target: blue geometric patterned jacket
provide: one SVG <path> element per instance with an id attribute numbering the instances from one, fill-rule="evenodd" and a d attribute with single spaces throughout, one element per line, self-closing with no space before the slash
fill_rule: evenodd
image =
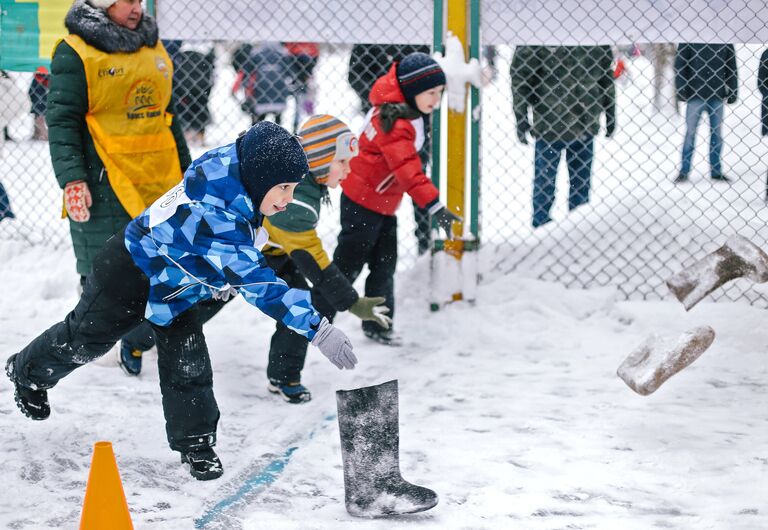
<path id="1" fill-rule="evenodd" d="M 225 292 L 234 287 L 250 303 L 269 316 L 310 340 L 315 336 L 315 329 L 321 318 L 312 305 L 309 292 L 291 288 L 268 267 L 260 249 L 269 237 L 261 225 L 262 216 L 256 209 L 241 182 L 236 147 L 233 143 L 209 151 L 192 163 L 185 172 L 183 181 L 160 198 L 127 226 L 125 244 L 134 261 L 150 280 L 150 290 L 145 317 L 157 325 L 169 325 L 174 318 L 200 301 L 212 298 L 215 292 Z"/>

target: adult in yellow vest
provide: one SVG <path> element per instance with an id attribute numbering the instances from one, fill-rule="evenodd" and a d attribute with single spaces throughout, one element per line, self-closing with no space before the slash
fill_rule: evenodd
<path id="1" fill-rule="evenodd" d="M 143 13 L 140 0 L 76 0 L 64 21 L 70 34 L 56 45 L 52 61 L 49 99 L 46 120 L 48 124 L 51 156 L 55 175 L 64 192 L 65 214 L 68 218 L 79 275 L 83 285 L 91 271 L 93 257 L 108 239 L 180 180 L 191 159 L 180 127 L 173 118 L 172 84 L 173 70 L 172 62 L 158 38 L 157 24 L 153 18 Z M 141 326 L 123 339 L 121 347 L 123 366 L 129 374 L 140 372 L 141 352 L 152 345 L 151 328 Z"/>

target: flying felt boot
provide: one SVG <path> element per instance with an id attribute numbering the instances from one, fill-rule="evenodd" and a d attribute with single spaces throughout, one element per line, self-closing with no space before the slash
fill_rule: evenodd
<path id="1" fill-rule="evenodd" d="M 648 338 L 626 358 L 617 371 L 620 378 L 633 390 L 641 395 L 649 395 L 659 388 L 666 380 L 692 363 L 711 345 L 715 337 L 715 331 L 710 326 L 703 326 L 687 331 L 675 339 L 663 338 L 653 335 Z"/>
<path id="2" fill-rule="evenodd" d="M 710 293 L 731 280 L 743 277 L 757 283 L 763 283 L 768 281 L 768 255 L 754 244 L 742 236 L 734 235 L 728 239 L 724 245 L 687 268 L 677 273 L 666 280 L 666 284 L 678 300 L 689 310 Z"/>

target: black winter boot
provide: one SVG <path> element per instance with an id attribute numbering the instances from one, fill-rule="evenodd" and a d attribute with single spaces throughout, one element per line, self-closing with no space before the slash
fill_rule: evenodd
<path id="1" fill-rule="evenodd" d="M 299 382 L 282 383 L 269 378 L 267 388 L 269 392 L 280 396 L 287 402 L 293 404 L 299 404 L 311 401 L 311 392 L 303 385 Z"/>
<path id="2" fill-rule="evenodd" d="M 17 354 L 13 354 L 7 361 L 6 366 L 6 374 L 13 383 L 15 390 L 14 396 L 16 404 L 23 414 L 34 420 L 42 420 L 47 419 L 50 415 L 50 408 L 46 390 L 33 389 L 20 385 L 17 381 L 14 374 L 15 373 L 14 362 Z"/>
<path id="3" fill-rule="evenodd" d="M 406 482 L 400 474 L 399 458 L 398 386 L 395 380 L 380 385 L 345 391 L 336 391 L 344 475 L 346 509 L 352 515 L 362 517 L 374 517 L 414 513 L 427 510 L 437 505 L 438 499 L 435 491 Z"/>
<path id="4" fill-rule="evenodd" d="M 398 347 L 402 346 L 402 338 L 395 333 L 393 329 L 373 329 L 364 327 L 363 330 L 366 337 L 374 341 L 387 346 Z"/>
<path id="5" fill-rule="evenodd" d="M 219 458 L 211 447 L 203 449 L 181 453 L 181 462 L 189 465 L 190 474 L 197 479 L 203 481 L 217 479 L 223 474 L 223 467 Z"/>

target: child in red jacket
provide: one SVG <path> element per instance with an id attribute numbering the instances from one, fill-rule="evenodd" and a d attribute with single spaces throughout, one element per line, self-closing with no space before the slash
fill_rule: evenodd
<path id="1" fill-rule="evenodd" d="M 418 152 L 425 141 L 425 121 L 439 104 L 446 79 L 441 67 L 426 53 L 411 53 L 402 62 L 393 64 L 389 72 L 376 81 L 369 96 L 373 108 L 368 112 L 360 140 L 359 155 L 351 160 L 351 174 L 342 182 L 341 211 L 341 229 L 333 261 L 347 278 L 353 283 L 366 263 L 370 271 L 365 283 L 365 296 L 384 296 L 391 311 L 390 316 L 394 316 L 394 277 L 397 259 L 397 211 L 404 193 L 408 193 L 419 207 L 427 208 L 430 214 L 450 236 L 451 223 L 460 219 L 439 203 L 439 192 L 423 171 Z M 383 344 L 397 345 L 398 341 L 391 328 L 387 330 L 375 322 L 364 321 L 362 325 L 366 336 Z"/>

